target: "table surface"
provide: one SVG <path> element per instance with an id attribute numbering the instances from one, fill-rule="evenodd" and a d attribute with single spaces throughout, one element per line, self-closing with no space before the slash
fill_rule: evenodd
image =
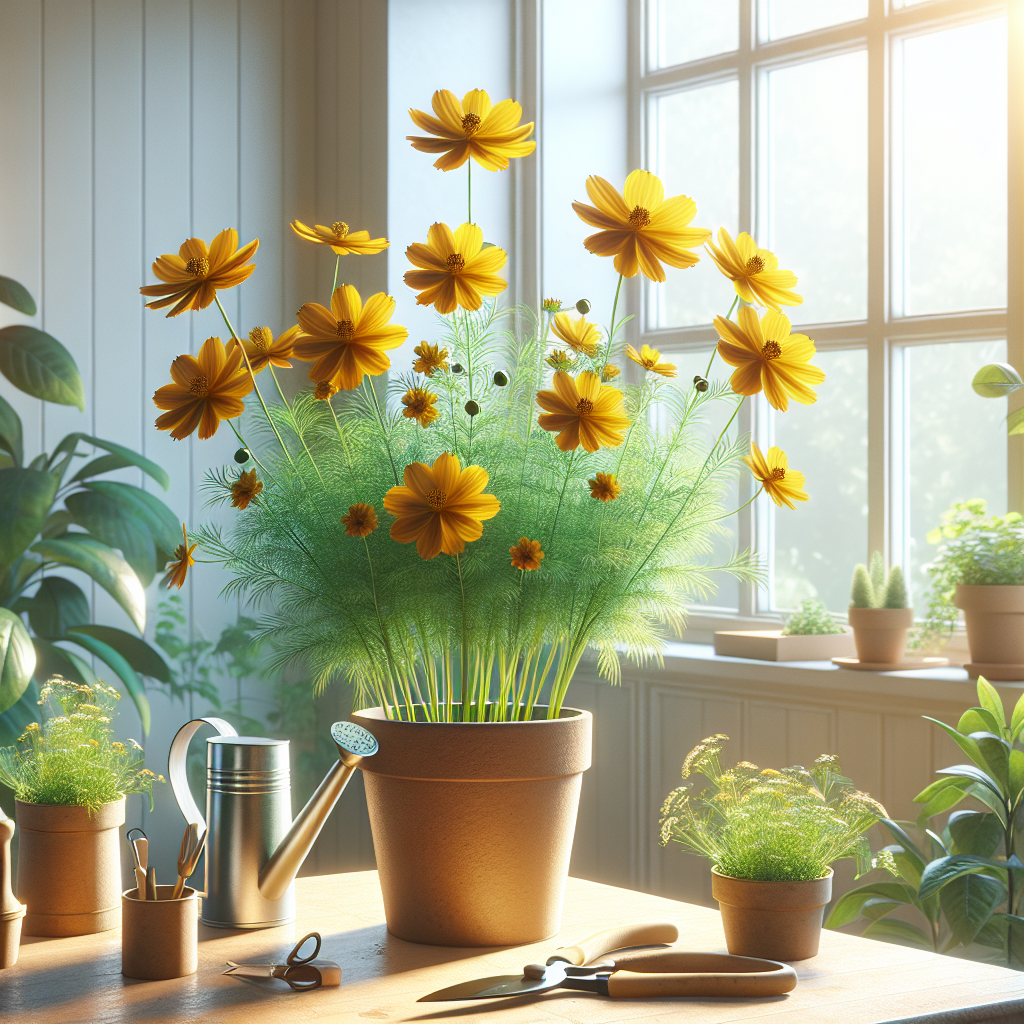
<path id="1" fill-rule="evenodd" d="M 679 923 L 681 950 L 726 951 L 718 911 L 578 879 L 568 881 L 562 930 L 557 938 L 529 946 L 492 949 L 456 949 L 411 944 L 388 935 L 375 871 L 300 878 L 297 883 L 299 914 L 294 924 L 257 932 L 200 927 L 198 974 L 186 978 L 155 982 L 130 981 L 120 975 L 120 930 L 73 938 L 23 940 L 18 965 L 0 973 L 0 1021 L 33 1024 L 113 1024 L 117 1022 L 288 1022 L 459 1021 L 493 1020 L 499 1024 L 565 1021 L 594 1024 L 628 1021 L 709 1024 L 748 1020 L 761 1024 L 869 1024 L 900 1021 L 954 1024 L 1024 1019 L 1024 974 L 826 930 L 818 957 L 795 964 L 800 984 L 787 996 L 759 999 L 687 999 L 615 1000 L 565 989 L 517 999 L 446 1003 L 417 1003 L 422 994 L 477 977 L 519 972 L 524 964 L 544 960 L 553 949 L 620 922 L 665 919 Z M 257 962 L 284 958 L 296 940 L 313 929 L 324 936 L 321 956 L 337 961 L 343 969 L 342 987 L 298 993 L 277 981 L 242 981 L 221 975 L 227 960 Z"/>

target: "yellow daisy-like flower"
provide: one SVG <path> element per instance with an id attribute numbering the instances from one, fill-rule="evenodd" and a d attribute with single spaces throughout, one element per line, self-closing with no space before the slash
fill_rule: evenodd
<path id="1" fill-rule="evenodd" d="M 584 371 L 575 379 L 563 372 L 557 372 L 552 380 L 554 391 L 544 390 L 537 394 L 537 403 L 546 411 L 539 416 L 538 423 L 543 429 L 557 433 L 556 444 L 563 451 L 573 451 L 581 444 L 586 451 L 593 452 L 602 447 L 615 447 L 621 444 L 630 422 L 623 412 L 623 395 L 618 389 L 601 384 L 599 376 L 591 371 Z"/>
<path id="2" fill-rule="evenodd" d="M 428 377 L 432 376 L 434 370 L 438 369 L 447 371 L 449 367 L 447 349 L 439 349 L 439 345 L 431 345 L 424 340 L 414 348 L 414 354 L 418 356 L 413 368 L 414 372 L 421 373 Z"/>
<path id="3" fill-rule="evenodd" d="M 708 241 L 707 250 L 722 273 L 733 281 L 736 294 L 744 301 L 754 303 L 779 311 L 780 305 L 802 305 L 803 297 L 793 291 L 798 279 L 792 271 L 778 270 L 778 259 L 771 251 L 759 248 L 748 233 L 742 231 L 734 242 L 727 230 L 722 226 L 719 230 L 719 247 Z"/>
<path id="4" fill-rule="evenodd" d="M 467 542 L 477 540 L 482 534 L 482 522 L 495 516 L 500 509 L 500 503 L 494 495 L 482 493 L 489 480 L 487 472 L 479 465 L 462 468 L 457 456 L 443 452 L 431 466 L 416 461 L 404 469 L 405 485 L 391 488 L 384 497 L 384 508 L 397 517 L 390 530 L 391 538 L 400 543 L 416 543 L 418 554 L 425 559 L 431 559 L 441 552 L 451 555 L 461 553 Z"/>
<path id="5" fill-rule="evenodd" d="M 613 364 L 606 364 L 601 371 L 601 378 L 603 382 L 608 382 L 619 376 L 621 372 L 619 368 Z"/>
<path id="6" fill-rule="evenodd" d="M 763 390 L 770 404 L 781 412 L 787 410 L 789 397 L 802 404 L 813 404 L 817 397 L 811 386 L 821 384 L 826 376 L 819 367 L 809 364 L 815 352 L 815 343 L 803 334 L 792 335 L 790 320 L 783 314 L 770 310 L 759 320 L 756 311 L 746 306 L 738 310 L 738 324 L 722 317 L 716 317 L 714 323 L 720 337 L 718 352 L 728 364 L 737 368 L 730 380 L 733 392 L 749 397 Z"/>
<path id="7" fill-rule="evenodd" d="M 291 368 L 290 360 L 294 353 L 294 344 L 300 333 L 300 328 L 296 325 L 285 331 L 275 339 L 270 328 L 265 326 L 253 328 L 249 333 L 249 342 L 243 342 L 239 339 L 232 339 L 232 345 L 242 344 L 253 374 L 258 374 L 269 365 L 281 368 Z"/>
<path id="8" fill-rule="evenodd" d="M 602 230 L 585 238 L 584 245 L 589 251 L 600 256 L 615 256 L 614 265 L 616 271 L 626 277 L 634 277 L 640 270 L 651 280 L 661 282 L 666 279 L 662 263 L 685 269 L 699 262 L 699 257 L 690 251 L 708 241 L 712 232 L 708 229 L 688 227 L 696 214 L 696 203 L 688 196 L 664 197 L 664 188 L 659 178 L 648 171 L 637 169 L 627 177 L 622 195 L 604 178 L 592 174 L 587 180 L 586 189 L 594 207 L 574 201 L 573 208 L 584 222 Z"/>
<path id="9" fill-rule="evenodd" d="M 519 542 L 509 549 L 512 566 L 523 571 L 536 571 L 540 566 L 540 562 L 545 556 L 539 541 L 532 541 L 525 536 L 520 538 Z"/>
<path id="10" fill-rule="evenodd" d="M 551 326 L 556 336 L 576 351 L 591 357 L 595 355 L 600 339 L 600 331 L 596 325 L 587 321 L 582 316 L 575 320 L 571 319 L 567 313 L 558 312 L 554 317 Z"/>
<path id="11" fill-rule="evenodd" d="M 427 244 L 414 243 L 406 249 L 407 258 L 418 269 L 405 272 L 404 283 L 418 292 L 417 303 L 423 305 L 433 304 L 440 315 L 450 313 L 458 306 L 470 310 L 479 309 L 484 295 L 495 295 L 505 290 L 508 284 L 495 273 L 506 265 L 507 253 L 498 246 L 484 247 L 482 230 L 475 224 L 463 224 L 453 233 L 447 224 L 435 223 L 429 228 Z"/>
<path id="12" fill-rule="evenodd" d="M 199 439 L 204 440 L 216 434 L 220 421 L 236 417 L 244 411 L 244 397 L 253 390 L 253 380 L 243 363 L 241 350 L 234 344 L 229 351 L 218 337 L 211 337 L 204 342 L 197 357 L 187 354 L 178 355 L 170 367 L 172 382 L 155 391 L 153 400 L 158 409 L 168 410 L 154 422 L 158 429 L 171 431 L 171 438 L 181 440 L 198 428 Z"/>
<path id="13" fill-rule="evenodd" d="M 644 344 L 639 354 L 632 345 L 626 345 L 626 354 L 633 361 L 647 370 L 669 378 L 676 377 L 676 365 L 661 361 L 660 350 L 652 349 L 649 345 Z"/>
<path id="14" fill-rule="evenodd" d="M 545 363 L 557 371 L 567 371 L 572 369 L 574 361 L 570 355 L 563 350 L 556 350 L 545 358 Z"/>
<path id="15" fill-rule="evenodd" d="M 446 172 L 459 168 L 471 157 L 481 166 L 494 172 L 508 168 L 510 158 L 524 157 L 535 150 L 536 142 L 529 139 L 534 127 L 533 122 L 521 125 L 522 107 L 510 98 L 493 105 L 486 91 L 476 89 L 465 93 L 461 103 L 453 93 L 447 90 L 436 91 L 431 99 L 435 117 L 415 109 L 409 109 L 410 117 L 417 126 L 436 138 L 407 136 L 414 149 L 422 152 L 443 154 L 433 165 Z"/>
<path id="16" fill-rule="evenodd" d="M 324 380 L 316 382 L 313 392 L 314 399 L 318 401 L 329 401 L 340 389 L 330 381 Z"/>
<path id="17" fill-rule="evenodd" d="M 774 446 L 770 448 L 766 454 L 762 454 L 757 444 L 751 442 L 751 456 L 744 458 L 753 475 L 763 486 L 764 490 L 777 506 L 787 505 L 790 509 L 795 509 L 794 501 L 807 501 L 810 497 L 803 489 L 805 482 L 805 475 L 789 468 L 787 456 L 782 450 Z"/>
<path id="18" fill-rule="evenodd" d="M 255 265 L 245 265 L 259 247 L 257 239 L 238 249 L 238 234 L 234 229 L 226 229 L 218 234 L 208 247 L 201 238 L 189 238 L 181 245 L 178 255 L 164 253 L 152 265 L 152 272 L 164 283 L 140 288 L 141 295 L 160 296 L 159 300 L 147 303 L 147 308 L 156 309 L 175 304 L 167 316 L 173 317 L 188 309 L 205 309 L 213 302 L 217 291 L 233 287 L 247 279 L 255 269 Z"/>
<path id="19" fill-rule="evenodd" d="M 161 584 L 168 589 L 175 585 L 180 590 L 187 577 L 188 570 L 196 563 L 192 555 L 198 544 L 189 545 L 187 533 L 184 523 L 182 524 L 183 538 L 183 544 L 177 546 L 170 561 L 166 565 L 167 572 Z"/>
<path id="20" fill-rule="evenodd" d="M 374 506 L 364 503 L 357 503 L 350 506 L 348 513 L 341 517 L 341 522 L 346 526 L 346 535 L 356 537 L 366 537 L 377 529 L 378 521 Z"/>
<path id="21" fill-rule="evenodd" d="M 434 406 L 437 396 L 423 388 L 416 387 L 408 390 L 402 397 L 401 402 L 406 407 L 403 411 L 403 416 L 415 420 L 421 427 L 425 427 L 438 418 L 439 413 Z"/>
<path id="22" fill-rule="evenodd" d="M 562 309 L 561 301 L 552 297 L 542 300 L 542 310 L 551 313 L 557 313 Z"/>
<path id="23" fill-rule="evenodd" d="M 606 503 L 615 500 L 621 492 L 621 488 L 616 479 L 616 475 L 611 473 L 597 473 L 595 477 L 588 480 L 591 490 L 591 497 Z"/>
<path id="24" fill-rule="evenodd" d="M 369 297 L 364 305 L 356 288 L 350 285 L 341 285 L 334 291 L 330 310 L 317 303 L 304 303 L 298 312 L 299 325 L 303 333 L 296 340 L 294 352 L 297 359 L 315 362 L 308 374 L 310 381 L 328 381 L 345 390 L 352 390 L 360 385 L 364 375 L 376 376 L 390 368 L 390 360 L 384 353 L 401 345 L 409 335 L 405 327 L 388 323 L 395 309 L 395 299 L 381 292 Z"/>
<path id="25" fill-rule="evenodd" d="M 263 489 L 263 483 L 257 477 L 256 470 L 242 471 L 237 481 L 232 484 L 231 491 L 232 498 L 231 505 L 239 509 L 245 509 L 248 505 Z"/>
<path id="26" fill-rule="evenodd" d="M 370 255 L 378 253 L 389 247 L 390 243 L 385 237 L 371 239 L 368 230 L 350 231 L 348 224 L 342 221 L 334 221 L 330 227 L 318 224 L 311 227 L 296 219 L 290 225 L 295 233 L 302 239 L 319 244 L 330 246 L 337 255 L 357 254 L 362 255 Z"/>

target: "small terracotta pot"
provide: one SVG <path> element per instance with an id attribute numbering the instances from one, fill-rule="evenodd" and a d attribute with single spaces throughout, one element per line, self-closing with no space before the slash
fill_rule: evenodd
<path id="1" fill-rule="evenodd" d="M 456 723 L 387 721 L 381 708 L 353 712 L 352 719 L 375 735 L 380 745 L 379 753 L 361 762 L 388 929 L 399 938 L 424 944 L 467 947 L 521 945 L 545 939 L 559 930 L 583 771 L 590 766 L 592 717 L 588 712 L 564 708 L 559 719 L 522 722 Z"/>
<path id="2" fill-rule="evenodd" d="M 912 627 L 914 619 L 913 609 L 864 608 L 850 607 L 848 611 L 848 620 L 853 629 L 858 661 L 865 663 L 898 664 L 904 661 L 908 630 Z"/>
<path id="3" fill-rule="evenodd" d="M 955 603 L 964 612 L 971 663 L 965 666 L 972 675 L 983 674 L 994 679 L 1011 680 L 1024 680 L 1024 586 L 1005 586 L 957 585 Z"/>
<path id="4" fill-rule="evenodd" d="M 197 939 L 198 925 L 198 899 L 196 889 L 185 886 L 181 897 L 172 900 L 174 885 L 157 885 L 157 901 L 139 900 L 137 887 L 123 892 L 121 898 L 122 920 L 122 975 L 135 979 L 161 980 L 183 977 L 196 973 L 198 965 Z"/>
<path id="5" fill-rule="evenodd" d="M 719 902 L 728 950 L 730 954 L 787 961 L 805 960 L 818 953 L 824 910 L 831 898 L 833 872 L 820 879 L 809 881 L 760 881 L 732 878 L 712 868 L 712 895 Z"/>
<path id="6" fill-rule="evenodd" d="M 18 872 L 18 897 L 27 907 L 23 930 L 27 936 L 69 936 L 95 933 L 117 927 L 120 923 L 120 845 L 118 828 L 125 823 L 125 797 L 106 804 L 91 816 L 85 807 L 49 805 L 16 802 L 16 820 L 21 833 Z"/>

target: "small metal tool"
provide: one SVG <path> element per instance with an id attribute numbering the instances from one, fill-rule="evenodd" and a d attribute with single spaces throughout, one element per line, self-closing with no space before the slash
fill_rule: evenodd
<path id="1" fill-rule="evenodd" d="M 239 977 L 262 978 L 276 978 L 286 981 L 294 990 L 301 991 L 322 987 L 340 986 L 342 975 L 340 966 L 332 960 L 316 959 L 321 947 L 321 935 L 317 932 L 311 932 L 302 938 L 292 949 L 285 964 L 238 964 L 227 960 L 229 968 L 223 974 Z M 316 940 L 312 954 L 305 957 L 299 956 L 300 949 L 310 939 Z"/>
<path id="2" fill-rule="evenodd" d="M 126 837 L 132 852 L 137 888 L 137 898 L 143 901 L 146 897 L 146 881 L 148 862 L 148 839 L 142 828 L 134 827 L 127 832 Z M 139 833 L 139 838 L 133 838 L 133 833 Z"/>
<path id="3" fill-rule="evenodd" d="M 188 878 L 195 870 L 205 844 L 206 834 L 198 835 L 198 825 L 194 823 L 189 823 L 186 828 L 180 848 L 177 864 L 177 878 L 171 899 L 179 899 Z"/>

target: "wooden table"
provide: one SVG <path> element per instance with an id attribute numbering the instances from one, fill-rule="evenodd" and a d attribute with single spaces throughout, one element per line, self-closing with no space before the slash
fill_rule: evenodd
<path id="1" fill-rule="evenodd" d="M 825 932 L 819 957 L 795 965 L 801 982 L 791 995 L 760 1000 L 710 999 L 619 1001 L 567 990 L 516 999 L 446 1003 L 417 1003 L 422 994 L 475 977 L 519 972 L 525 963 L 546 959 L 552 949 L 618 922 L 658 918 L 678 921 L 681 949 L 725 952 L 719 914 L 711 909 L 570 878 L 560 938 L 525 947 L 476 950 L 420 946 L 388 935 L 375 871 L 301 878 L 297 884 L 299 918 L 293 925 L 259 931 L 228 931 L 201 927 L 198 974 L 162 983 L 133 981 L 120 976 L 120 931 L 76 938 L 23 940 L 18 965 L 0 973 L 0 1020 L 5 1024 L 113 1024 L 127 1021 L 286 1024 L 290 1022 L 459 1021 L 491 1020 L 499 1024 L 551 1021 L 602 1024 L 629 1020 L 652 1024 L 673 1021 L 706 1024 L 748 1020 L 764 1024 L 862 1024 L 903 1021 L 949 1024 L 1024 1020 L 1024 974 L 833 932 Z M 342 987 L 296 993 L 280 982 L 246 982 L 223 976 L 224 960 L 251 961 L 284 957 L 297 939 L 314 928 L 324 936 L 322 955 L 342 964 Z"/>

